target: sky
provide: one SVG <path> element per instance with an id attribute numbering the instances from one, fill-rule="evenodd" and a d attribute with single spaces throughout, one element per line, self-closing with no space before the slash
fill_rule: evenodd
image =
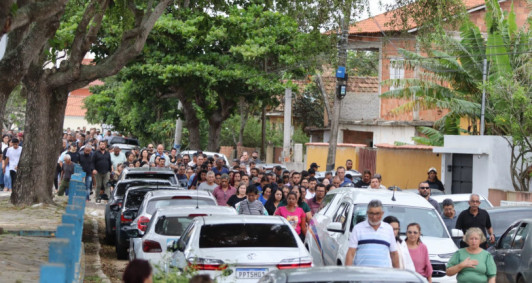
<path id="1" fill-rule="evenodd" d="M 385 12 L 385 8 L 380 6 L 379 2 L 380 2 L 384 5 L 389 4 L 393 4 L 397 2 L 394 0 L 368 0 L 370 6 L 370 10 L 371 16 L 374 16 L 382 13 Z M 370 16 L 366 14 L 362 19 L 368 18 Z"/>

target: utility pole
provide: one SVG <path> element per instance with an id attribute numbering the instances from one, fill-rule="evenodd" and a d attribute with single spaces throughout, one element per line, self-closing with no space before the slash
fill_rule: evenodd
<path id="1" fill-rule="evenodd" d="M 180 151 L 182 135 L 183 121 L 180 114 L 179 116 L 178 114 L 178 118 L 176 121 L 176 126 L 174 140 L 174 148 L 176 148 L 178 154 Z M 181 112 L 183 107 L 183 106 L 180 100 L 178 103 L 178 112 Z"/>
<path id="2" fill-rule="evenodd" d="M 289 87 L 285 89 L 284 113 L 284 119 L 283 142 L 283 164 L 290 162 L 291 135 L 291 131 L 292 103 L 292 91 Z"/>
<path id="3" fill-rule="evenodd" d="M 486 90 L 487 70 L 487 61 L 486 57 L 483 61 L 483 90 L 482 94 L 481 111 L 481 116 L 480 131 L 480 135 L 484 135 L 485 127 L 485 110 Z"/>
<path id="4" fill-rule="evenodd" d="M 351 10 L 351 4 L 347 5 L 344 5 L 344 9 L 342 13 L 342 17 L 340 21 L 341 31 L 338 47 L 338 67 L 336 75 L 337 77 L 337 82 L 336 95 L 334 99 L 334 103 L 331 121 L 331 132 L 329 140 L 329 148 L 327 158 L 327 163 L 326 170 L 329 171 L 334 169 L 335 165 L 336 152 L 338 135 L 338 128 L 342 99 L 346 95 L 347 79 L 346 67 L 347 61 L 347 56 L 348 34 Z"/>

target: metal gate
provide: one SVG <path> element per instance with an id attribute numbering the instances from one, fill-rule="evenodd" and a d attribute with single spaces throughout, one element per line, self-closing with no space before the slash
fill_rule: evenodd
<path id="1" fill-rule="evenodd" d="M 370 148 L 360 148 L 358 158 L 359 156 L 359 163 L 358 170 L 361 174 L 365 170 L 371 170 L 369 171 L 373 174 L 377 173 L 375 172 L 376 168 L 376 153 L 377 153 L 376 149 Z"/>
<path id="2" fill-rule="evenodd" d="M 473 156 L 470 154 L 453 154 L 452 167 L 452 185 L 451 190 L 452 194 L 467 193 L 472 193 L 472 178 L 473 160 Z"/>

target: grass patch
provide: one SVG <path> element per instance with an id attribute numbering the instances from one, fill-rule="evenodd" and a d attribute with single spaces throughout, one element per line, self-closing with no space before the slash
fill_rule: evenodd
<path id="1" fill-rule="evenodd" d="M 101 282 L 103 281 L 100 277 L 93 275 L 89 276 L 87 276 L 84 278 L 84 282 Z"/>

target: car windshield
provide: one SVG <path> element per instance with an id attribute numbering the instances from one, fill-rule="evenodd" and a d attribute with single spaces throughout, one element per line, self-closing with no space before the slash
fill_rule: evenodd
<path id="1" fill-rule="evenodd" d="M 212 205 L 216 205 L 216 203 L 213 199 L 195 198 L 188 198 L 190 199 L 182 198 L 178 198 L 174 199 L 158 199 L 150 200 L 147 205 L 146 210 L 147 214 L 153 214 L 159 208 L 171 206 L 173 207 L 180 206 L 186 206 L 197 205 L 201 206 Z"/>
<path id="2" fill-rule="evenodd" d="M 532 218 L 532 206 L 531 209 L 502 211 L 500 210 L 494 213 L 490 213 L 490 219 L 495 235 L 500 236 L 507 229 L 509 225 L 515 221 L 522 219 L 528 218 Z"/>
<path id="3" fill-rule="evenodd" d="M 128 209 L 138 209 L 143 200 L 146 193 L 150 191 L 151 190 L 147 189 L 145 190 L 141 190 L 129 191 L 129 192 L 126 199 L 125 206 Z"/>
<path id="4" fill-rule="evenodd" d="M 128 173 L 130 174 L 126 174 L 125 179 L 155 179 L 166 180 L 170 181 L 170 183 L 174 184 L 178 184 L 176 177 L 172 174 L 151 173 Z"/>
<path id="5" fill-rule="evenodd" d="M 127 188 L 135 186 L 148 185 L 152 185 L 157 186 L 155 185 L 164 186 L 170 185 L 170 183 L 162 182 L 161 182 L 139 181 L 137 182 L 119 182 L 117 185 L 115 195 L 118 196 L 124 196 L 125 192 L 126 192 Z"/>
<path id="6" fill-rule="evenodd" d="M 455 215 L 457 215 L 458 216 L 462 211 L 467 209 L 469 208 L 469 204 L 467 200 L 463 200 L 465 201 L 453 201 L 455 210 Z M 481 200 L 480 207 L 480 208 L 485 209 L 491 207 L 485 200 Z M 442 210 L 443 212 L 443 203 L 440 203 L 440 207 Z"/>
<path id="7" fill-rule="evenodd" d="M 384 212 L 383 219 L 389 215 L 395 216 L 400 222 L 401 229 L 400 233 L 405 234 L 408 223 L 418 223 L 421 227 L 422 236 L 425 236 L 441 238 L 448 238 L 449 236 L 445 227 L 439 218 L 436 210 L 434 209 L 388 205 L 384 205 L 383 208 Z M 358 223 L 366 220 L 367 204 L 361 204 L 356 206 L 353 212 L 352 224 L 351 229 Z"/>
<path id="8" fill-rule="evenodd" d="M 228 224 L 202 225 L 201 229 L 199 243 L 199 248 L 234 248 L 257 247 L 267 247 L 294 248 L 298 247 L 297 242 L 289 226 L 281 224 L 236 224 L 232 223 Z"/>
<path id="9" fill-rule="evenodd" d="M 187 228 L 189 224 L 193 221 L 193 217 L 167 217 L 163 216 L 159 218 L 155 227 L 155 233 L 160 235 L 171 236 L 181 236 L 185 228 Z"/>

